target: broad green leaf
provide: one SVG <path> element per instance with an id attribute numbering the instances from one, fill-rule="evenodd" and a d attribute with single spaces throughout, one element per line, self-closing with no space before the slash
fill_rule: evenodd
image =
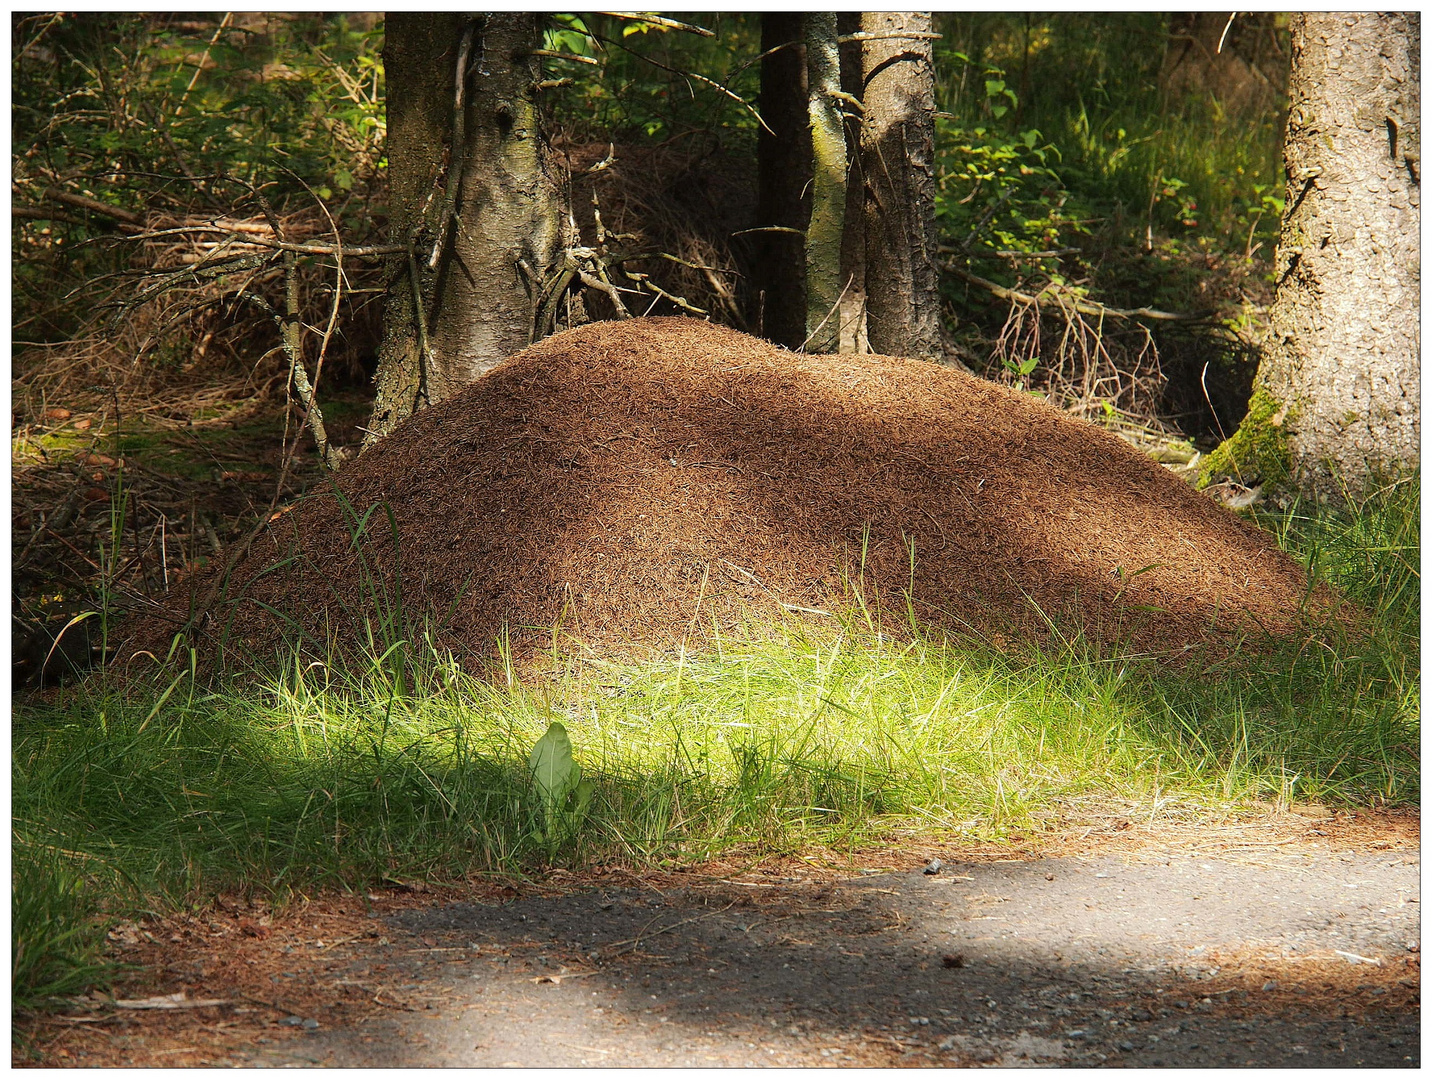
<path id="1" fill-rule="evenodd" d="M 554 807 L 561 803 L 580 781 L 580 768 L 573 758 L 571 742 L 564 726 L 555 721 L 533 747 L 529 760 L 529 768 L 536 786 L 546 806 Z"/>

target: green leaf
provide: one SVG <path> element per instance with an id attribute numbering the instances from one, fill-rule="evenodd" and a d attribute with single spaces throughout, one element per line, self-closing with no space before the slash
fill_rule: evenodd
<path id="1" fill-rule="evenodd" d="M 579 824 L 584 817 L 595 793 L 595 785 L 590 779 L 583 779 L 577 784 L 575 792 L 575 805 L 573 811 L 573 817 Z"/>
<path id="2" fill-rule="evenodd" d="M 529 758 L 529 770 L 545 807 L 554 808 L 562 803 L 579 784 L 581 771 L 572 754 L 572 746 L 564 725 L 555 721 L 535 745 Z"/>
<path id="3" fill-rule="evenodd" d="M 1006 85 L 1003 80 L 987 80 L 985 82 L 985 86 L 987 97 L 995 97 L 1000 95 L 1005 91 Z"/>

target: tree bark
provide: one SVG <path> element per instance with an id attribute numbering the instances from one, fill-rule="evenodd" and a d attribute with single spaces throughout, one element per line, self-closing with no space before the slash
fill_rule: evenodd
<path id="1" fill-rule="evenodd" d="M 761 52 L 776 50 L 762 60 L 759 108 L 764 124 L 758 134 L 758 225 L 767 231 L 758 234 L 755 284 L 761 336 L 789 348 L 799 348 L 806 337 L 805 231 L 809 220 L 810 203 L 805 191 L 811 179 L 811 146 L 807 97 L 806 62 L 801 13 L 765 13 L 761 17 Z"/>
<path id="2" fill-rule="evenodd" d="M 866 307 L 870 349 L 878 353 L 942 360 L 937 259 L 938 236 L 935 221 L 934 136 L 934 77 L 931 41 L 927 38 L 900 38 L 887 35 L 931 33 L 931 12 L 867 12 L 862 14 L 862 31 L 877 36 L 863 43 L 864 113 L 861 136 L 866 244 Z"/>
<path id="3" fill-rule="evenodd" d="M 540 25 L 537 14 L 503 12 L 480 15 L 470 24 L 458 15 L 393 13 L 387 18 L 384 56 L 388 82 L 388 156 L 393 205 L 392 236 L 412 244 L 412 255 L 395 257 L 390 272 L 374 414 L 364 444 L 366 448 L 420 407 L 453 394 L 532 341 L 535 299 L 555 260 L 562 236 L 559 190 L 551 174 L 536 103 Z M 449 151 L 445 185 L 440 183 L 445 147 Z"/>
<path id="4" fill-rule="evenodd" d="M 533 51 L 541 45 L 539 14 L 496 11 L 482 16 L 469 67 L 471 95 L 465 110 L 465 143 L 455 217 L 451 224 L 451 253 L 441 270 L 438 317 L 434 320 L 434 349 L 439 362 L 434 400 L 450 395 L 532 342 L 535 300 L 554 263 L 562 237 L 559 188 L 552 174 L 535 96 L 541 68 Z"/>
<path id="5" fill-rule="evenodd" d="M 389 234 L 393 241 L 421 247 L 425 236 L 430 243 L 441 200 L 438 184 L 451 149 L 455 68 L 464 19 L 459 13 L 392 13 L 386 17 L 383 56 L 386 75 L 387 155 L 389 184 Z M 413 413 L 429 396 L 427 361 L 422 352 L 417 313 L 432 303 L 434 275 L 402 253 L 387 258 L 382 340 L 379 346 L 375 404 L 362 448 L 366 448 Z"/>
<path id="6" fill-rule="evenodd" d="M 860 151 L 861 115 L 858 105 L 863 91 L 863 47 L 857 39 L 839 44 L 841 91 L 848 96 L 845 125 L 848 171 L 841 257 L 841 278 L 847 289 L 841 304 L 841 333 L 839 351 L 847 353 L 866 353 L 870 352 L 865 323 L 865 278 L 864 185 Z M 840 12 L 837 18 L 837 29 L 841 38 L 856 34 L 861 30 L 861 14 L 857 12 Z"/>
<path id="7" fill-rule="evenodd" d="M 1420 430 L 1419 241 L 1420 207 L 1420 20 L 1418 14 L 1308 14 L 1293 15 L 1289 119 L 1284 149 L 1287 194 L 1276 266 L 1279 277 L 1266 345 L 1247 416 L 1234 436 L 1212 456 L 1205 477 L 1219 471 L 1275 484 L 1289 481 L 1308 496 L 1357 497 L 1379 481 L 1414 469 L 1418 463 Z"/>
<path id="8" fill-rule="evenodd" d="M 844 283 L 840 272 L 846 198 L 847 158 L 844 124 L 837 96 L 841 86 L 836 13 L 807 13 L 804 17 L 809 93 L 809 119 L 812 156 L 811 208 L 805 248 L 807 304 L 805 350 L 814 353 L 835 353 L 840 347 L 840 305 Z"/>

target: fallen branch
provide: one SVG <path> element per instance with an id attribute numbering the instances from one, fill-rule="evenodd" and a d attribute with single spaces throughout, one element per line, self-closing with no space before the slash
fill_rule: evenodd
<path id="1" fill-rule="evenodd" d="M 998 298 L 1042 308 L 1056 306 L 1062 309 L 1071 308 L 1081 314 L 1102 317 L 1195 323 L 1209 321 L 1209 316 L 1166 312 L 1146 307 L 1131 309 L 1114 308 L 1058 290 L 1050 285 L 1036 295 L 1006 288 L 949 263 L 943 263 L 942 268 L 969 283 L 984 289 Z"/>
<path id="2" fill-rule="evenodd" d="M 165 1010 L 203 1008 L 229 1004 L 229 999 L 189 999 L 184 991 L 173 994 L 140 999 L 117 1000 L 112 1003 L 115 1008 L 137 1010 Z"/>
<path id="3" fill-rule="evenodd" d="M 83 196 L 52 187 L 46 187 L 42 193 L 48 199 L 87 210 L 129 225 L 141 225 L 143 220 L 139 214 Z"/>

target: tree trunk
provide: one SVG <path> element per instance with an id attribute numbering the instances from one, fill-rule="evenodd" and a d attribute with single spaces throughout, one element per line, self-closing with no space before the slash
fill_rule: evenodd
<path id="1" fill-rule="evenodd" d="M 841 332 L 839 351 L 846 353 L 866 353 L 870 352 L 865 323 L 865 278 L 864 185 L 860 154 L 861 114 L 856 106 L 847 101 L 845 129 L 848 169 L 841 260 L 841 277 L 846 290 L 841 306 Z M 841 91 L 858 103 L 863 92 L 863 49 L 859 40 L 849 40 L 839 44 Z M 857 34 L 861 27 L 861 14 L 857 12 L 840 12 L 836 20 L 840 37 Z"/>
<path id="2" fill-rule="evenodd" d="M 455 68 L 464 19 L 459 13 L 392 13 L 386 17 L 383 56 L 386 75 L 387 155 L 389 184 L 389 234 L 393 241 L 412 243 L 417 249 L 432 243 L 432 227 L 438 216 L 441 193 L 433 197 L 451 149 Z M 418 314 L 423 307 L 431 308 L 434 275 L 424 269 L 426 261 L 395 254 L 387 259 L 382 341 L 379 348 L 375 403 L 363 445 L 365 449 L 428 401 L 427 364 L 421 348 Z M 422 298 L 421 306 L 415 303 L 415 293 Z"/>
<path id="3" fill-rule="evenodd" d="M 465 26 L 460 16 L 394 13 L 388 17 L 385 44 L 389 115 L 388 156 L 394 208 L 391 235 L 413 243 L 413 257 L 398 257 L 391 268 L 375 408 L 365 448 L 420 407 L 451 395 L 532 341 L 535 298 L 555 260 L 562 236 L 559 190 L 551 175 L 536 104 L 540 26 L 536 13 L 486 13 Z M 438 185 L 444 146 L 450 147 L 446 184 Z"/>
<path id="4" fill-rule="evenodd" d="M 465 112 L 465 144 L 455 218 L 451 223 L 451 254 L 441 270 L 438 314 L 434 321 L 434 347 L 439 363 L 435 400 L 463 387 L 532 341 L 535 300 L 555 261 L 562 236 L 559 190 L 550 170 L 548 149 L 542 136 L 536 97 L 540 68 L 533 50 L 541 46 L 539 14 L 503 11 L 483 15 L 469 65 L 471 94 Z"/>
<path id="5" fill-rule="evenodd" d="M 1274 484 L 1288 481 L 1309 496 L 1358 496 L 1379 480 L 1416 468 L 1419 450 L 1420 19 L 1417 14 L 1343 14 L 1294 14 L 1290 109 L 1284 153 L 1288 187 L 1276 264 L 1279 280 L 1270 316 L 1270 332 L 1247 416 L 1236 434 L 1211 457 L 1203 477 L 1224 473 Z"/>
<path id="6" fill-rule="evenodd" d="M 840 342 L 840 304 L 844 282 L 841 277 L 841 255 L 846 197 L 847 157 L 842 113 L 839 106 L 840 72 L 836 13 L 808 13 L 804 16 L 809 92 L 809 119 L 812 150 L 811 214 L 806 237 L 806 276 L 807 302 L 805 348 L 810 353 L 838 352 Z"/>
<path id="7" fill-rule="evenodd" d="M 931 12 L 865 12 L 862 17 L 862 31 L 873 36 L 863 43 L 864 84 L 861 150 L 865 190 L 866 279 L 868 335 L 871 349 L 878 353 L 942 360 L 935 215 L 934 142 L 934 79 L 931 39 L 888 35 L 931 33 Z"/>
<path id="8" fill-rule="evenodd" d="M 772 230 L 758 234 L 755 284 L 761 335 L 787 348 L 799 348 L 806 336 L 805 232 L 810 211 L 806 190 L 811 178 L 811 147 L 807 98 L 805 46 L 801 43 L 802 17 L 799 13 L 763 13 L 761 17 L 761 51 L 778 50 L 761 60 L 760 112 L 765 124 L 758 134 L 758 226 Z"/>

